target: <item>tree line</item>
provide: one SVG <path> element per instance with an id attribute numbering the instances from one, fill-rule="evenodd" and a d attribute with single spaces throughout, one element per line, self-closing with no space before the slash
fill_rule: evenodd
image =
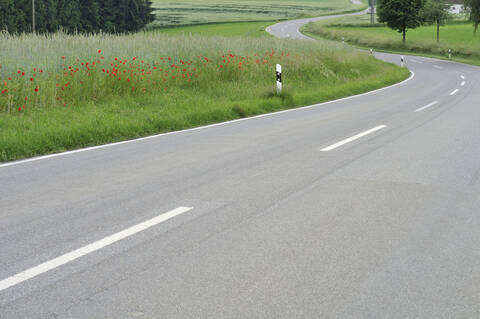
<path id="1" fill-rule="evenodd" d="M 33 32 L 33 3 L 35 7 L 34 13 L 35 17 L 35 33 L 49 33 L 61 30 L 68 33 L 95 33 L 99 32 L 114 33 L 123 33 L 139 31 L 154 19 L 151 0 L 0 0 L 0 31 L 5 30 L 10 33 Z"/>
<path id="2" fill-rule="evenodd" d="M 437 41 L 439 41 L 440 24 L 441 26 L 450 18 L 449 9 L 452 3 L 448 0 L 377 0 L 377 11 L 380 22 L 386 23 L 389 27 L 402 33 L 404 42 L 406 38 L 407 29 L 413 29 L 425 23 L 435 23 L 437 27 Z M 469 20 L 474 24 L 474 34 L 476 35 L 478 27 L 480 23 L 480 0 L 464 0 L 465 7 Z"/>

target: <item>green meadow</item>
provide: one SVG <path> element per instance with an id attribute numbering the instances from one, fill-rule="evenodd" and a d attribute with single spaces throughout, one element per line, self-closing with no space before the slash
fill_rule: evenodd
<path id="1" fill-rule="evenodd" d="M 223 23 L 204 24 L 200 25 L 182 26 L 181 27 L 156 29 L 152 32 L 168 35 L 188 35 L 211 36 L 225 36 L 229 37 L 233 36 L 252 37 L 267 37 L 271 36 L 264 30 L 274 22 L 264 22 L 260 21 L 258 22 L 245 22 Z"/>
<path id="2" fill-rule="evenodd" d="M 231 0 L 180 0 L 176 1 L 162 0 L 154 0 L 154 5 L 156 18 L 155 22 L 150 26 L 154 28 L 184 25 L 226 22 L 251 21 L 272 21 L 324 15 L 339 12 L 343 12 L 359 10 L 365 7 L 365 5 L 353 5 L 350 0 L 246 0 L 239 1 Z"/>

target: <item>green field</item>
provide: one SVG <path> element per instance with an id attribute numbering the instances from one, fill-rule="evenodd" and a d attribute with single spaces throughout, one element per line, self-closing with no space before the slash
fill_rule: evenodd
<path id="1" fill-rule="evenodd" d="M 237 22 L 233 23 L 229 23 L 209 24 L 186 26 L 171 28 L 156 29 L 156 30 L 151 32 L 172 35 L 189 35 L 212 36 L 231 36 L 254 37 L 270 37 L 270 35 L 264 30 L 270 25 L 275 22 Z"/>
<path id="2" fill-rule="evenodd" d="M 47 37 L 27 35 L 16 37 L 0 35 L 2 46 L 0 53 L 0 162 L 122 140 L 280 110 L 329 100 L 367 91 L 397 82 L 408 76 L 408 71 L 377 60 L 367 55 L 329 41 L 294 41 L 269 38 L 174 36 L 146 33 L 127 36 L 70 36 L 59 34 Z M 284 68 L 284 93 L 278 97 L 275 93 L 275 63 L 281 63 Z"/>
<path id="3" fill-rule="evenodd" d="M 154 4 L 156 20 L 150 27 L 162 27 L 225 22 L 252 21 L 272 21 L 282 19 L 292 19 L 302 17 L 318 16 L 337 12 L 354 11 L 366 7 L 364 6 L 353 5 L 350 0 L 246 0 L 239 1 L 231 0 L 180 0 L 176 1 L 160 0 L 153 0 Z"/>
<path id="4" fill-rule="evenodd" d="M 307 33 L 315 36 L 338 40 L 344 37 L 347 42 L 353 44 L 363 47 L 411 53 L 417 53 L 443 57 L 447 56 L 448 49 L 452 49 L 454 58 L 464 62 L 480 64 L 480 37 L 473 36 L 473 27 L 469 22 L 456 21 L 440 27 L 440 42 L 436 43 L 436 26 L 424 26 L 414 29 L 408 30 L 406 43 L 402 42 L 401 34 L 383 25 L 378 24 L 374 26 L 368 25 L 369 15 L 358 17 L 346 17 L 324 22 L 307 25 L 303 30 Z"/>

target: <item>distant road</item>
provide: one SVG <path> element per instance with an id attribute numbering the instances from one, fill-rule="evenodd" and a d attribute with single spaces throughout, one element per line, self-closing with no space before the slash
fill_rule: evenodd
<path id="1" fill-rule="evenodd" d="M 223 124 L 4 165 L 0 165 L 0 319 L 15 318 L 476 318 L 480 317 L 480 68 L 472 66 L 426 58 L 407 56 L 406 63 L 416 76 L 393 87 L 338 101 Z M 305 20 L 284 23 L 282 36 L 292 35 Z M 375 54 L 379 59 L 399 63 L 399 55 Z M 276 33 L 282 24 L 268 29 Z"/>
<path id="2" fill-rule="evenodd" d="M 295 20 L 281 22 L 268 27 L 267 27 L 266 31 L 276 37 L 282 38 L 286 38 L 303 39 L 311 40 L 311 38 L 302 34 L 300 31 L 301 27 L 311 22 L 315 22 L 323 20 L 347 16 L 364 15 L 369 9 L 358 12 L 344 14 L 327 16 L 323 16 L 314 18 L 310 18 Z"/>

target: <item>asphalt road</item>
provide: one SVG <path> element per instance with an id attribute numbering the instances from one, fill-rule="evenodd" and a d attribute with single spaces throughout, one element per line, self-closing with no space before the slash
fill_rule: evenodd
<path id="1" fill-rule="evenodd" d="M 480 310 L 480 68 L 450 62 L 406 56 L 406 64 L 416 75 L 398 86 L 331 103 L 125 143 L 0 166 L 0 318 L 479 318 Z M 378 58 L 399 63 L 399 55 L 376 54 Z"/>

